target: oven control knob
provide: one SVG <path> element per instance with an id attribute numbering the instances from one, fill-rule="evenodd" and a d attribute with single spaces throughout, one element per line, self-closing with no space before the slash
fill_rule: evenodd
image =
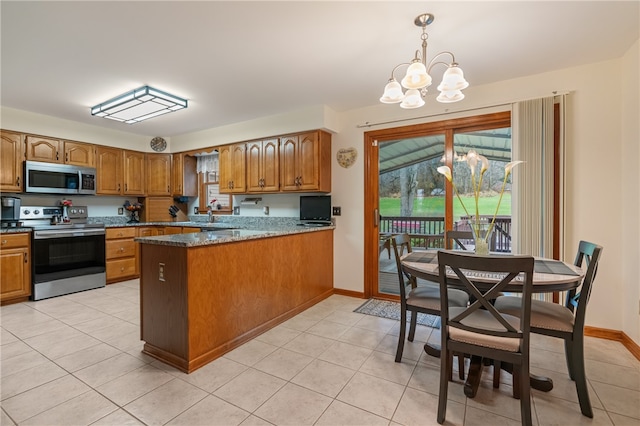
<path id="1" fill-rule="evenodd" d="M 37 215 L 41 212 L 38 210 L 34 210 L 33 214 L 34 213 L 36 215 Z"/>
<path id="2" fill-rule="evenodd" d="M 27 209 L 26 209 L 22 212 L 26 215 L 29 215 L 31 212 Z"/>

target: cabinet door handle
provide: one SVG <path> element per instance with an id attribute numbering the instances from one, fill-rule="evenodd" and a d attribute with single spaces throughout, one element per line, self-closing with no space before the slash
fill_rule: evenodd
<path id="1" fill-rule="evenodd" d="M 167 188 L 167 192 L 170 193 L 170 188 L 168 184 Z"/>
<path id="2" fill-rule="evenodd" d="M 16 180 L 16 186 L 20 186 L 20 177 L 17 177 Z"/>
<path id="3" fill-rule="evenodd" d="M 67 151 L 65 154 L 65 162 L 68 162 L 69 160 L 69 154 Z"/>
<path id="4" fill-rule="evenodd" d="M 128 185 L 129 184 L 125 183 L 125 192 L 128 191 Z"/>
<path id="5" fill-rule="evenodd" d="M 117 191 L 120 192 L 121 190 L 121 185 L 122 184 L 118 183 L 118 187 Z"/>
<path id="6" fill-rule="evenodd" d="M 60 152 L 56 151 L 56 160 L 59 160 L 59 153 Z"/>
<path id="7" fill-rule="evenodd" d="M 28 256 L 26 252 L 24 254 L 24 263 L 28 263 Z"/>

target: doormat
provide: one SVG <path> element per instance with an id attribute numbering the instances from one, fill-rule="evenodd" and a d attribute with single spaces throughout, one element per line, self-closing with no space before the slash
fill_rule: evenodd
<path id="1" fill-rule="evenodd" d="M 398 302 L 374 299 L 370 299 L 353 311 L 355 312 L 389 319 L 400 320 L 400 303 Z M 417 320 L 417 324 L 430 327 L 438 327 L 439 321 L 439 317 L 434 315 L 418 313 Z M 407 322 L 409 322 L 412 314 L 412 312 L 407 311 Z"/>

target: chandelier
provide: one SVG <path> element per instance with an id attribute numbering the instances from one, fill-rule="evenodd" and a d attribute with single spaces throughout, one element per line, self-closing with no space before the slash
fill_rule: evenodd
<path id="1" fill-rule="evenodd" d="M 418 108 L 425 104 L 423 98 L 427 92 L 427 87 L 431 85 L 432 79 L 430 72 L 435 65 L 441 64 L 447 67 L 443 75 L 442 81 L 437 88 L 440 92 L 436 100 L 442 103 L 453 103 L 464 99 L 463 89 L 467 88 L 469 84 L 464 78 L 463 73 L 451 52 L 445 51 L 439 53 L 427 63 L 427 43 L 428 35 L 425 28 L 434 21 L 434 15 L 426 13 L 415 18 L 414 24 L 422 29 L 422 51 L 416 50 L 415 56 L 411 63 L 402 63 L 393 68 L 391 76 L 379 101 L 387 104 L 400 103 L 401 108 L 409 109 Z M 399 84 L 394 76 L 395 71 L 403 66 L 408 66 L 405 76 Z M 450 63 L 435 60 L 446 55 L 451 57 Z M 408 90 L 403 93 L 403 87 Z"/>

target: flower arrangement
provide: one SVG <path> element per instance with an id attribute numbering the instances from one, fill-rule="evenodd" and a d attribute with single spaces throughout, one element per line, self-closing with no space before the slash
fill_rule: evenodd
<path id="1" fill-rule="evenodd" d="M 220 210 L 222 206 L 221 205 L 216 198 L 213 198 L 210 202 L 210 206 L 213 210 L 214 209 Z"/>
<path id="2" fill-rule="evenodd" d="M 451 169 L 447 166 L 441 166 L 437 168 L 438 172 L 444 175 L 446 179 L 450 182 L 459 201 L 467 216 L 474 219 L 471 225 L 472 232 L 476 241 L 476 251 L 488 253 L 488 238 L 492 233 L 509 175 L 514 167 L 523 161 L 512 161 L 505 165 L 505 172 L 498 202 L 492 219 L 485 234 L 481 232 L 481 225 L 479 209 L 479 199 L 484 175 L 489 168 L 489 160 L 485 157 L 479 154 L 474 150 L 470 150 L 467 154 L 465 159 L 470 169 L 471 175 L 471 184 L 475 200 L 475 210 L 474 215 L 471 215 L 462 201 L 458 190 L 453 181 Z M 480 166 L 480 171 L 477 173 L 478 166 Z"/>
<path id="3" fill-rule="evenodd" d="M 64 199 L 60 201 L 60 205 L 64 207 L 71 207 L 72 205 L 72 200 Z"/>
<path id="4" fill-rule="evenodd" d="M 126 210 L 131 212 L 131 218 L 128 223 L 135 223 L 139 222 L 139 218 L 138 213 L 142 208 L 143 206 L 142 204 L 137 202 L 135 203 L 130 203 L 127 199 L 123 205 L 123 206 Z"/>

